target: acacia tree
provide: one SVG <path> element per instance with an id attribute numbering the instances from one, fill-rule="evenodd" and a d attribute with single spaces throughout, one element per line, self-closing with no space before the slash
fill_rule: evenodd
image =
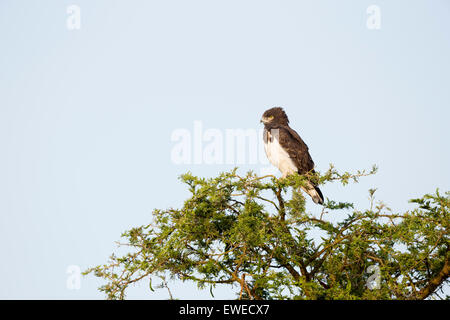
<path id="1" fill-rule="evenodd" d="M 88 269 L 84 274 L 91 273 L 107 281 L 99 289 L 110 299 L 124 299 L 127 286 L 140 281 L 150 281 L 155 277 L 163 278 L 163 286 L 167 286 L 167 280 L 193 281 L 201 288 L 210 287 L 211 295 L 216 284 L 228 284 L 239 299 L 424 299 L 433 295 L 440 297 L 438 292 L 449 282 L 450 266 L 449 214 L 450 192 L 430 194 L 411 200 L 418 208 L 402 213 L 395 213 L 374 198 L 375 190 L 369 190 L 370 207 L 363 211 L 354 209 L 353 204 L 327 200 L 321 212 L 314 215 L 306 210 L 304 197 L 300 190 L 307 179 L 319 184 L 338 182 L 344 185 L 376 172 L 376 166 L 370 172 L 340 173 L 331 166 L 324 174 L 293 175 L 283 179 L 267 176 L 259 177 L 251 172 L 239 177 L 236 169 L 210 179 L 196 177 L 189 173 L 181 176 L 181 181 L 187 185 L 191 195 L 180 209 L 154 210 L 152 223 L 123 232 L 124 244 L 131 249 L 121 258 L 113 254 L 108 263 Z"/>

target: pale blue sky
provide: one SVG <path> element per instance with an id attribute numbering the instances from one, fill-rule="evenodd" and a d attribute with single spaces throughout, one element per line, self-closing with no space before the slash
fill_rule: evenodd
<path id="1" fill-rule="evenodd" d="M 294 127 L 309 145 L 317 170 L 326 170 L 330 162 L 342 170 L 365 169 L 376 163 L 380 169 L 378 174 L 346 188 L 330 185 L 322 187 L 324 195 L 336 200 L 354 201 L 360 209 L 367 206 L 367 188 L 378 187 L 377 196 L 395 210 L 410 209 L 407 200 L 439 188 L 449 191 L 450 161 L 448 120 L 450 116 L 450 2 L 445 0 L 396 1 L 234 1 L 51 0 L 33 1 L 1 0 L 0 8 L 0 272 L 3 276 L 0 298 L 36 298 L 87 299 L 104 297 L 95 289 L 100 283 L 93 277 L 82 278 L 80 290 L 69 290 L 66 286 L 66 267 L 77 264 L 83 269 L 106 261 L 121 233 L 130 227 L 148 223 L 153 208 L 179 207 L 188 194 L 176 178 L 188 169 L 201 176 L 212 176 L 233 166 L 229 165 L 175 165 L 171 160 L 171 133 L 178 128 L 193 129 L 194 120 L 200 120 L 207 129 L 260 128 L 259 119 L 265 108 L 283 105 Z M 175 284 L 171 288 L 175 298 L 209 298 L 209 289 L 202 293 L 189 284 Z M 66 7 L 72 4 L 81 7 L 81 30 L 68 31 Z M 381 30 L 368 30 L 366 8 L 373 3 L 381 8 Z M 148 292 L 145 285 L 130 290 L 129 298 L 168 298 L 167 291 Z M 215 298 L 234 298 L 226 289 L 216 289 Z M 242 170 L 255 169 L 253 165 L 244 165 Z"/>

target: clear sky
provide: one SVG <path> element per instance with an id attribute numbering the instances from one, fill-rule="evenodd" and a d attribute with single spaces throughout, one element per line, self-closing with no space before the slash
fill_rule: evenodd
<path id="1" fill-rule="evenodd" d="M 201 176 L 214 176 L 235 166 L 231 164 L 186 163 L 178 164 L 172 158 L 174 132 L 183 128 L 194 135 L 195 120 L 206 130 L 225 135 L 226 130 L 261 130 L 259 120 L 264 110 L 274 106 L 284 106 L 292 125 L 306 141 L 319 171 L 326 170 L 331 162 L 340 170 L 368 169 L 375 163 L 381 168 L 376 176 L 363 179 L 361 183 L 343 188 L 333 185 L 322 186 L 323 195 L 332 199 L 355 202 L 358 208 L 368 207 L 367 190 L 376 186 L 378 197 L 396 211 L 410 209 L 407 200 L 434 191 L 438 186 L 442 191 L 450 189 L 449 109 L 450 105 L 450 2 L 446 0 L 394 1 L 363 0 L 251 1 L 172 0 L 168 1 L 106 0 L 1 0 L 0 5 L 0 269 L 1 278 L 0 299 L 19 298 L 100 299 L 104 296 L 95 289 L 101 283 L 91 276 L 82 278 L 78 290 L 67 286 L 67 268 L 73 264 L 83 269 L 106 262 L 122 232 L 131 227 L 149 223 L 152 209 L 180 206 L 189 193 L 176 177 L 189 170 Z M 198 291 L 194 285 L 176 283 L 170 287 L 175 298 L 210 298 L 209 291 Z M 129 291 L 129 298 L 168 298 L 167 291 L 148 292 L 146 283 Z M 366 9 L 375 4 L 380 11 L 379 29 L 368 29 Z M 80 29 L 74 28 L 73 12 L 66 12 L 71 4 L 80 9 Z M 261 164 L 246 161 L 240 170 L 261 170 Z M 217 288 L 215 298 L 234 298 L 226 289 Z"/>

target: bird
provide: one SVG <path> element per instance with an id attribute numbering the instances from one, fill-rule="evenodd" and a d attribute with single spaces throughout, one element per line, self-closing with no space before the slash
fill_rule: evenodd
<path id="1" fill-rule="evenodd" d="M 305 174 L 309 172 L 315 173 L 314 168 L 314 163 L 309 153 L 309 148 L 301 138 L 298 133 L 289 126 L 289 120 L 286 113 L 282 107 L 275 107 L 264 111 L 260 122 L 264 124 L 264 129 L 263 136 L 265 153 L 272 164 L 279 169 L 282 174 L 282 179 L 295 173 L 301 174 Z M 314 203 L 323 205 L 324 199 L 322 192 L 317 185 L 308 180 L 307 186 L 302 188 L 312 199 Z"/>

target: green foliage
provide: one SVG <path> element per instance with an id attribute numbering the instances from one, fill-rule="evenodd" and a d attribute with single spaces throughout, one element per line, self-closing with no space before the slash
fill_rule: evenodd
<path id="1" fill-rule="evenodd" d="M 181 209 L 154 210 L 152 223 L 129 230 L 122 235 L 131 252 L 121 257 L 112 256 L 107 264 L 88 269 L 85 274 L 91 273 L 106 280 L 106 284 L 99 288 L 110 299 L 123 299 L 128 285 L 146 279 L 149 283 L 149 290 L 153 291 L 151 277 L 160 277 L 163 281 L 161 287 L 167 287 L 166 276 L 172 280 L 193 281 L 201 288 L 209 288 L 212 295 L 216 284 L 229 284 L 237 298 L 246 299 L 424 299 L 436 294 L 449 279 L 449 220 L 450 192 L 430 194 L 411 200 L 418 208 L 404 213 L 394 213 L 381 202 L 375 203 L 375 189 L 369 190 L 371 204 L 369 209 L 363 211 L 355 210 L 352 203 L 338 203 L 328 198 L 319 217 L 306 211 L 304 195 L 298 190 L 309 180 L 322 184 L 336 181 L 346 185 L 351 181 L 357 182 L 360 177 L 376 173 L 376 166 L 370 172 L 338 173 L 331 165 L 329 170 L 323 174 L 292 175 L 285 179 L 278 179 L 272 176 L 259 177 L 250 171 L 246 176 L 239 176 L 236 169 L 212 179 L 199 178 L 188 173 L 181 176 L 181 181 L 187 185 L 191 194 Z M 319 240 L 312 238 L 313 233 L 322 235 Z"/>

